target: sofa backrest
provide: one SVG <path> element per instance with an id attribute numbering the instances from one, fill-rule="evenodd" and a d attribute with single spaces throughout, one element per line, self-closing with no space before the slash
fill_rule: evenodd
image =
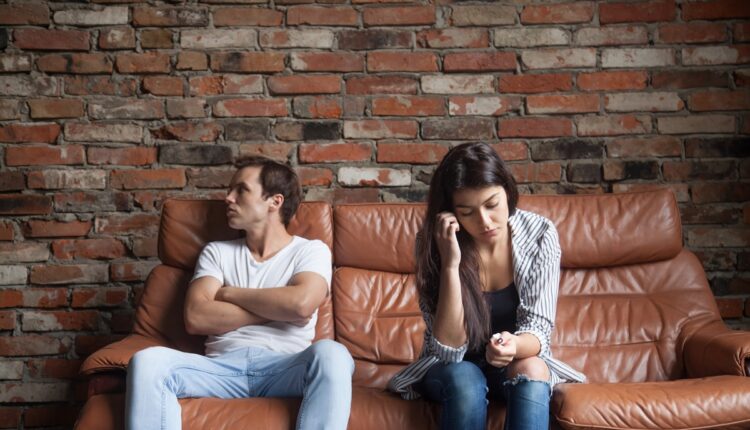
<path id="1" fill-rule="evenodd" d="M 550 218 L 559 230 L 563 269 L 552 352 L 586 374 L 591 381 L 637 381 L 673 379 L 683 374 L 682 363 L 677 360 L 680 328 L 692 318 L 718 319 L 719 315 L 700 263 L 691 253 L 683 250 L 679 212 L 673 195 L 668 190 L 637 193 L 577 196 L 522 196 L 518 206 Z M 356 361 L 355 384 L 382 388 L 396 371 L 417 357 L 421 349 L 424 325 L 419 311 L 414 281 L 414 242 L 425 212 L 424 204 L 353 204 L 334 207 L 334 263 L 337 267 L 333 282 L 334 315 L 336 339 L 348 347 Z"/>
<path id="2" fill-rule="evenodd" d="M 147 280 L 136 315 L 134 332 L 158 339 L 178 349 L 194 352 L 202 352 L 204 337 L 187 335 L 184 328 L 183 315 L 184 296 L 198 257 L 205 244 L 211 241 L 228 240 L 240 237 L 243 233 L 228 227 L 225 213 L 226 205 L 222 200 L 203 200 L 169 199 L 163 204 L 158 243 L 159 257 L 162 263 L 154 269 Z M 319 239 L 332 248 L 333 236 L 332 209 L 326 202 L 302 202 L 289 227 L 290 233 L 310 239 Z M 316 339 L 333 338 L 332 306 L 330 296 L 319 310 L 316 331 Z"/>

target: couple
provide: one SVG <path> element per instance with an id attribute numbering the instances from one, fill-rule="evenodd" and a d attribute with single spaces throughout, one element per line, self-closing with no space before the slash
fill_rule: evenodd
<path id="1" fill-rule="evenodd" d="M 427 328 L 421 357 L 394 376 L 388 387 L 410 400 L 421 396 L 442 406 L 441 429 L 485 429 L 488 397 L 503 396 L 507 402 L 506 429 L 547 429 L 552 385 L 566 381 L 583 381 L 584 376 L 551 357 L 550 345 L 559 281 L 560 250 L 556 230 L 548 219 L 516 208 L 518 192 L 511 173 L 493 149 L 482 142 L 459 145 L 448 152 L 435 171 L 430 187 L 427 212 L 417 245 L 417 287 Z M 191 354 L 157 346 L 136 353 L 129 365 L 126 402 L 126 429 L 180 429 L 181 413 L 177 398 L 192 397 L 244 398 L 249 397 L 303 397 L 296 425 L 298 429 L 346 429 L 349 417 L 353 361 L 345 347 L 329 339 L 313 343 L 317 311 L 329 293 L 332 270 L 330 250 L 321 242 L 290 235 L 286 229 L 300 202 L 300 188 L 295 172 L 282 163 L 256 157 L 239 164 L 226 197 L 228 225 L 247 234 L 239 240 L 209 243 L 200 254 L 185 302 L 185 326 L 190 334 L 206 335 L 205 355 Z"/>

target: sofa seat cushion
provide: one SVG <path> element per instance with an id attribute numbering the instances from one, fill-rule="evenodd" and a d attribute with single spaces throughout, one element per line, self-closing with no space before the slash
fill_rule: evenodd
<path id="1" fill-rule="evenodd" d="M 293 429 L 301 399 L 262 398 L 225 400 L 212 398 L 179 400 L 182 407 L 183 430 L 215 429 L 219 430 L 240 429 Z M 395 430 L 438 429 L 439 406 L 422 400 L 407 401 L 392 393 L 377 389 L 354 386 L 349 428 L 360 430 Z M 119 394 L 101 394 L 90 397 L 82 410 L 75 426 L 75 430 L 124 430 L 124 394 Z M 500 401 L 491 401 L 489 407 L 487 428 L 502 428 L 505 412 L 504 403 Z"/>
<path id="2" fill-rule="evenodd" d="M 622 383 L 561 384 L 556 387 L 550 409 L 564 429 L 671 429 L 748 428 L 750 421 L 747 414 L 750 403 L 750 378 L 737 376 L 719 376 L 706 378 L 658 382 Z"/>

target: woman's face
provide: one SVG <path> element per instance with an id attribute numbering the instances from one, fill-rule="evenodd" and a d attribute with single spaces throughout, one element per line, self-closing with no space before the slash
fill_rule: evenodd
<path id="1" fill-rule="evenodd" d="M 509 214 L 507 194 L 502 186 L 488 186 L 490 187 L 462 189 L 454 192 L 453 197 L 455 214 L 462 228 L 478 242 L 483 243 L 492 243 L 505 233 L 507 229 Z"/>

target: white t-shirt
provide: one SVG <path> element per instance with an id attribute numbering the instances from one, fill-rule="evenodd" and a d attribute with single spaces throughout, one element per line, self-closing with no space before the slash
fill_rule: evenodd
<path id="1" fill-rule="evenodd" d="M 332 269 L 331 251 L 322 241 L 293 236 L 292 241 L 268 260 L 257 262 L 253 257 L 243 238 L 230 241 L 211 242 L 204 247 L 198 260 L 192 281 L 207 275 L 216 278 L 225 286 L 248 288 L 272 288 L 286 286 L 294 275 L 301 272 L 313 272 L 322 275 L 330 288 Z M 205 345 L 206 356 L 214 357 L 239 348 L 252 346 L 265 348 L 272 351 L 286 353 L 297 353 L 308 347 L 314 338 L 317 315 L 317 309 L 308 323 L 303 328 L 286 322 L 273 321 L 260 325 L 245 326 L 218 336 L 208 336 Z"/>

